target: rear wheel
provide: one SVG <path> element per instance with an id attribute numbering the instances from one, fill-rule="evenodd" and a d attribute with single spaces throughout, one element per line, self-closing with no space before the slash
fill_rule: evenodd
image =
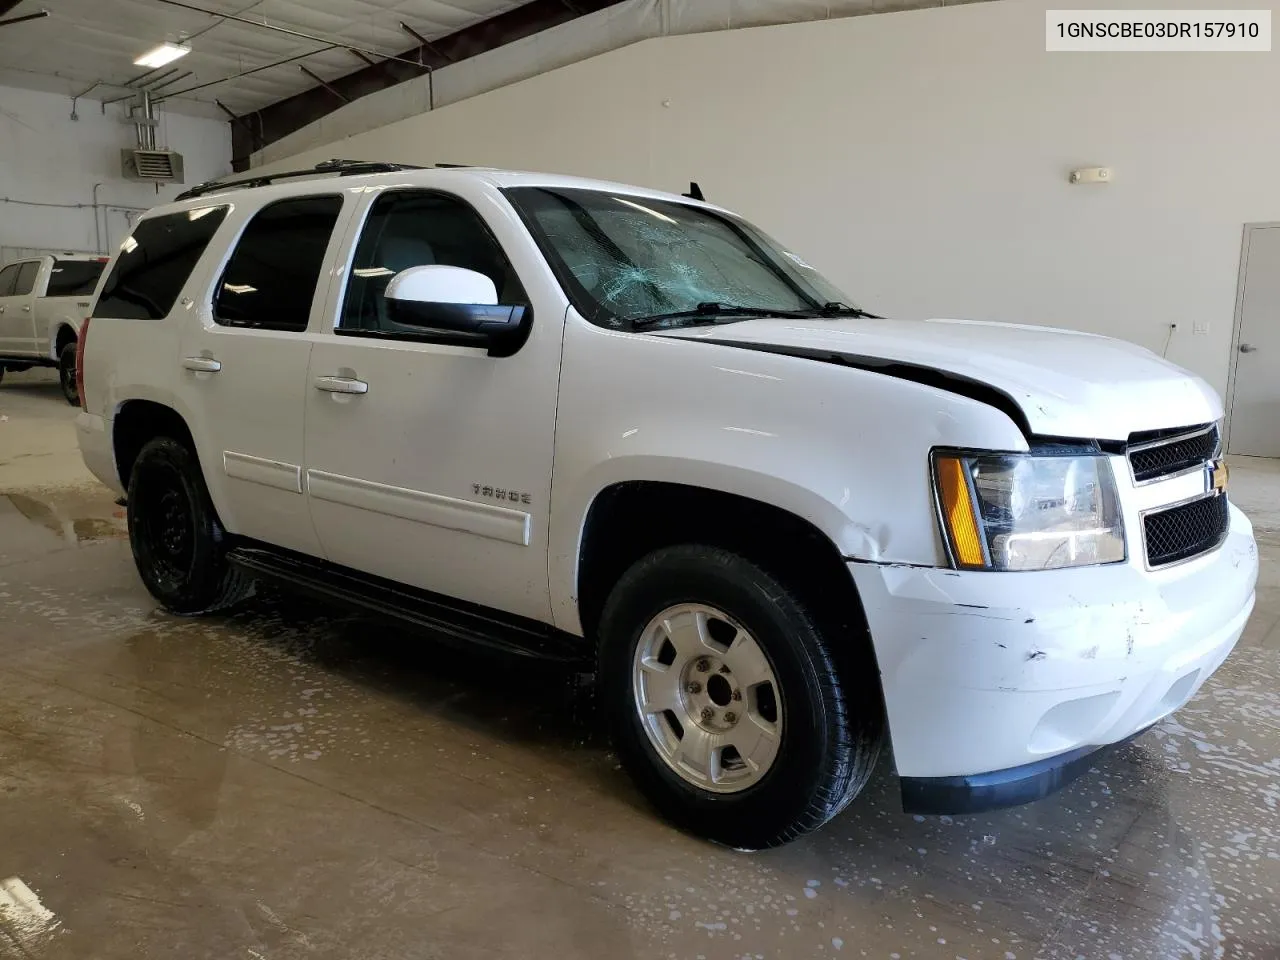
<path id="1" fill-rule="evenodd" d="M 62 347 L 59 356 L 58 370 L 61 389 L 68 402 L 74 406 L 80 406 L 81 402 L 77 381 L 77 369 L 76 365 L 77 351 L 77 343 L 73 340 Z"/>
<path id="2" fill-rule="evenodd" d="M 828 642 L 796 595 L 771 575 L 738 555 L 711 546 L 688 545 L 662 549 L 641 560 L 623 576 L 605 604 L 600 627 L 600 684 L 619 756 L 641 789 L 665 816 L 693 832 L 735 847 L 756 849 L 784 843 L 820 826 L 846 806 L 865 784 L 879 755 L 882 724 L 878 697 L 864 694 L 875 674 L 846 681 L 838 669 Z M 839 638 L 852 645 L 862 638 Z"/>
<path id="3" fill-rule="evenodd" d="M 138 572 L 149 592 L 169 610 L 183 615 L 210 612 L 234 604 L 252 593 L 252 579 L 227 563 L 227 538 L 216 515 L 195 456 L 183 443 L 163 436 L 147 443 L 139 454 L 131 472 L 127 501 L 130 540 Z"/>

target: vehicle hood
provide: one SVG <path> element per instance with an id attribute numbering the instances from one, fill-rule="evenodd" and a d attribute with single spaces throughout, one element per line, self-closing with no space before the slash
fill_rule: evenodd
<path id="1" fill-rule="evenodd" d="M 1222 403 L 1213 389 L 1203 380 L 1135 344 L 1096 335 L 1045 327 L 947 319 L 916 321 L 881 319 L 793 320 L 763 318 L 706 327 L 663 330 L 663 335 L 798 356 L 821 362 L 844 363 L 943 387 L 954 378 L 954 392 L 976 395 L 963 382 L 985 385 L 1012 401 L 1034 435 L 1124 441 L 1134 432 L 1203 424 L 1222 417 Z"/>

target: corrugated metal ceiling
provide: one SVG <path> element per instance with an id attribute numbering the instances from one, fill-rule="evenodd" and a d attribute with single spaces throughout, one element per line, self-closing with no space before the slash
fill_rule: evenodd
<path id="1" fill-rule="evenodd" d="M 194 52 L 174 63 L 172 78 L 189 71 L 193 74 L 162 90 L 165 95 L 322 48 L 323 44 L 149 0 L 61 0 L 48 6 L 49 17 L 0 28 L 0 84 L 76 94 L 98 81 L 104 85 L 89 95 L 98 100 L 129 93 L 122 85 L 144 73 L 132 60 L 164 40 L 190 42 Z M 429 39 L 445 36 L 522 5 L 521 0 L 231 0 L 191 0 L 200 7 L 267 22 L 391 56 L 415 45 L 413 38 L 400 27 L 402 22 Z M 171 107 L 208 113 L 215 98 L 240 115 L 315 87 L 316 82 L 299 68 L 299 63 L 323 79 L 345 76 L 366 63 L 348 49 L 335 49 L 194 92 L 170 102 Z M 40 0 L 23 0 L 6 13 L 9 18 L 41 11 Z"/>

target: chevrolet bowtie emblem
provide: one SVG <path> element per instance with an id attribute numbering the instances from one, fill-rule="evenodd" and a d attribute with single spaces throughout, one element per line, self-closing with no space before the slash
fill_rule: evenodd
<path id="1" fill-rule="evenodd" d="M 1224 492 L 1227 488 L 1229 477 L 1229 468 L 1224 458 L 1209 463 L 1207 476 L 1208 486 L 1211 491 Z"/>

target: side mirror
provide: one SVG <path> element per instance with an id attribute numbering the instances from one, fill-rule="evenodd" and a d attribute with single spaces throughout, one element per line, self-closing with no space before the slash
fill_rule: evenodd
<path id="1" fill-rule="evenodd" d="M 457 343 L 489 347 L 491 355 L 502 356 L 514 352 L 523 340 L 528 327 L 526 306 L 500 306 L 495 285 L 490 278 L 476 271 L 458 267 L 439 265 L 424 265 L 409 268 L 395 275 L 388 284 L 385 292 L 390 320 L 401 326 L 459 334 Z"/>

